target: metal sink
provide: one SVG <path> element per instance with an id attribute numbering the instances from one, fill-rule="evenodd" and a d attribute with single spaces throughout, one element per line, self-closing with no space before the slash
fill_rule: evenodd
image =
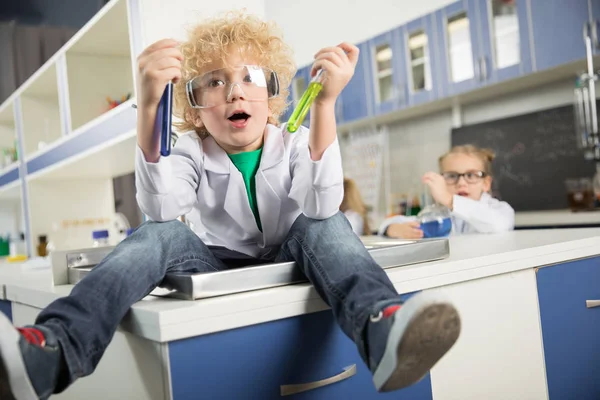
<path id="1" fill-rule="evenodd" d="M 168 273 L 160 287 L 150 294 L 158 296 L 166 296 L 192 300 L 231 294 L 303 282 L 307 280 L 294 262 L 263 264 L 217 272 L 199 273 Z M 363 242 L 374 259 L 384 269 L 443 259 L 449 256 L 449 246 L 448 239 L 430 239 L 414 241 L 393 240 L 375 237 L 362 237 Z M 114 247 L 99 248 L 57 252 L 52 254 L 52 266 L 55 285 L 68 284 L 75 284 L 87 275 Z"/>

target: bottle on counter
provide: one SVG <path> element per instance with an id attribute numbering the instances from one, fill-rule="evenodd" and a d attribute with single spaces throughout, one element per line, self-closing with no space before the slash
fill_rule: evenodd
<path id="1" fill-rule="evenodd" d="M 93 246 L 94 248 L 99 247 L 109 246 L 109 234 L 108 230 L 96 230 L 98 231 L 93 231 L 92 235 L 93 237 Z"/>
<path id="2" fill-rule="evenodd" d="M 47 240 L 47 236 L 45 235 L 39 235 L 38 238 L 39 244 L 38 242 L 37 251 L 37 255 L 41 257 L 45 257 L 48 255 L 47 248 L 48 243 Z"/>

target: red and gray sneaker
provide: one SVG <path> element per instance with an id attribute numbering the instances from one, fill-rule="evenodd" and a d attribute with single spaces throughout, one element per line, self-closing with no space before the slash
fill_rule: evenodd
<path id="1" fill-rule="evenodd" d="M 0 400 L 28 400 L 47 399 L 53 392 L 56 386 L 61 367 L 61 351 L 58 343 L 50 332 L 41 327 L 33 327 L 15 328 L 4 315 L 0 313 Z"/>
<path id="2" fill-rule="evenodd" d="M 370 316 L 366 331 L 366 347 L 369 367 L 373 374 L 373 380 L 377 390 L 383 392 L 391 391 L 407 387 L 421 380 L 455 343 L 460 334 L 461 324 L 458 312 L 445 298 L 430 292 L 422 292 L 413 296 L 404 303 L 399 300 L 394 303 L 389 301 L 374 307 L 375 313 Z"/>

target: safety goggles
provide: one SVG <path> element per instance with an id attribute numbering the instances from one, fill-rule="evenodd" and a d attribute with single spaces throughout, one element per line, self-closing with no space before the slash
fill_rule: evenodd
<path id="1" fill-rule="evenodd" d="M 234 95 L 242 96 L 245 101 L 266 101 L 278 95 L 280 90 L 277 74 L 269 68 L 253 65 L 245 65 L 236 67 L 223 68 L 207 72 L 186 82 L 186 91 L 189 103 L 194 108 L 208 108 L 218 106 L 230 102 Z"/>

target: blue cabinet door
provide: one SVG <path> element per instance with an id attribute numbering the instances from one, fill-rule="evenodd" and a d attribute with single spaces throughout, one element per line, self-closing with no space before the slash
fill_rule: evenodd
<path id="1" fill-rule="evenodd" d="M 531 43 L 529 26 L 530 14 L 527 0 L 516 0 L 512 3 L 508 2 L 499 2 L 471 0 L 474 4 L 477 14 L 478 29 L 481 39 L 480 70 L 484 84 L 500 82 L 528 74 L 532 72 Z"/>
<path id="2" fill-rule="evenodd" d="M 337 101 L 336 106 L 336 119 L 338 124 L 346 123 L 367 117 L 372 114 L 370 110 L 372 93 L 371 92 L 372 87 L 368 85 L 370 73 L 369 66 L 369 48 L 367 43 L 357 44 L 359 51 L 359 58 L 355 70 L 354 75 L 342 92 Z"/>
<path id="3" fill-rule="evenodd" d="M 399 30 L 397 29 L 375 37 L 368 41 L 368 58 L 370 74 L 368 83 L 372 88 L 372 108 L 375 115 L 385 114 L 406 107 L 406 73 L 402 70 L 404 63 L 399 61 L 404 57 L 405 52 L 402 44 L 400 40 Z"/>
<path id="4" fill-rule="evenodd" d="M 482 84 L 483 75 L 480 70 L 482 60 L 480 54 L 480 38 L 477 26 L 477 14 L 474 2 L 462 0 L 445 7 L 435 13 L 435 27 L 441 58 L 441 68 L 442 85 L 446 96 L 450 96 L 473 90 Z"/>
<path id="5" fill-rule="evenodd" d="M 431 382 L 429 375 L 417 384 L 399 391 L 381 394 L 375 391 L 371 374 L 358 355 L 357 347 L 341 331 L 334 320 L 331 311 L 320 312 L 168 343 L 173 400 L 202 399 L 234 399 L 261 400 L 280 399 L 280 385 L 293 385 L 313 382 L 338 375 L 347 367 L 356 366 L 356 374 L 336 383 L 285 397 L 293 400 L 346 399 L 366 400 L 372 399 L 419 400 L 432 400 Z"/>
<path id="6" fill-rule="evenodd" d="M 596 400 L 600 398 L 600 318 L 600 308 L 586 308 L 586 300 L 600 300 L 600 258 L 592 258 L 539 269 L 537 273 L 537 280 L 547 380 L 550 400 L 574 399 L 581 400 Z"/>
<path id="7" fill-rule="evenodd" d="M 431 101 L 441 96 L 440 73 L 440 59 L 438 55 L 437 36 L 434 29 L 435 20 L 434 15 L 430 14 L 412 21 L 399 29 L 401 47 L 404 51 L 403 56 L 398 58 L 401 64 L 400 71 L 405 73 L 406 88 L 408 96 L 408 105 L 412 106 Z"/>
<path id="8" fill-rule="evenodd" d="M 535 70 L 543 70 L 585 58 L 585 46 L 583 38 L 584 24 L 589 21 L 589 5 L 587 0 L 575 0 L 571 1 L 555 0 L 529 0 L 531 8 L 531 27 L 533 34 Z"/>

